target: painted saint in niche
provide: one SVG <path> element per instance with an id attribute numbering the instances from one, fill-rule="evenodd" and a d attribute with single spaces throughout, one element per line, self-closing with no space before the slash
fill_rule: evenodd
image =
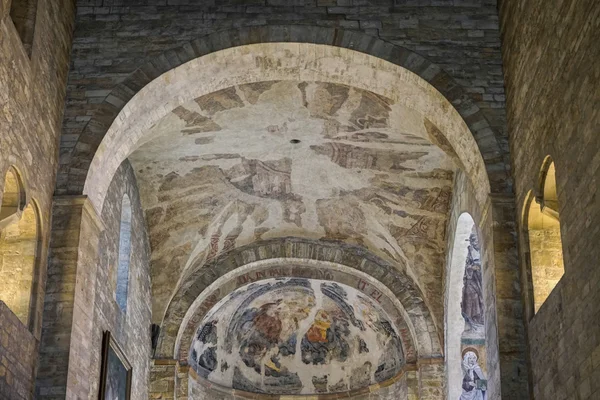
<path id="1" fill-rule="evenodd" d="M 463 289 L 461 307 L 462 315 L 466 322 L 467 327 L 466 331 L 478 331 L 483 330 L 484 320 L 483 289 L 482 291 L 482 276 L 479 244 L 477 235 L 474 231 L 470 236 L 464 276 L 463 279 Z"/>
<path id="2" fill-rule="evenodd" d="M 461 400 L 486 400 L 487 381 L 477 361 L 478 357 L 475 351 L 468 350 L 464 352 L 462 365 L 463 375 Z"/>

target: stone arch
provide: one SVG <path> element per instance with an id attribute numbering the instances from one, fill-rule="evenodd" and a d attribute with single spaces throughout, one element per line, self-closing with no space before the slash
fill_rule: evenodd
<path id="1" fill-rule="evenodd" d="M 197 339 L 199 330 L 205 331 L 207 319 L 214 312 L 218 312 L 228 300 L 232 300 L 231 293 L 239 293 L 240 288 L 249 289 L 253 287 L 260 292 L 266 287 L 261 285 L 287 282 L 316 280 L 325 283 L 341 285 L 346 290 L 355 291 L 376 304 L 391 324 L 391 328 L 397 333 L 401 350 L 395 356 L 397 373 L 388 380 L 379 381 L 378 385 L 384 387 L 392 384 L 402 377 L 407 370 L 417 368 L 417 363 L 413 332 L 406 322 L 406 315 L 398 300 L 386 287 L 368 275 L 354 269 L 333 263 L 293 258 L 279 258 L 259 261 L 245 265 L 220 277 L 207 288 L 203 292 L 194 302 L 186 314 L 178 335 L 176 361 L 180 367 L 189 368 L 189 375 L 187 382 L 210 388 L 221 385 L 216 381 L 209 379 L 202 367 L 198 371 L 197 352 L 195 360 L 191 354 L 194 343 Z M 225 385 L 219 389 L 226 393 L 234 391 L 236 396 L 253 398 L 257 395 L 238 389 L 231 389 Z M 175 392 L 182 393 L 187 385 L 185 377 L 175 381 Z M 349 391 L 336 394 L 344 397 L 359 394 L 357 385 Z M 377 348 L 364 352 L 363 357 L 376 356 Z M 261 398 L 279 398 L 279 395 L 261 394 Z M 229 336 L 217 333 L 217 337 L 223 341 Z M 380 387 L 371 386 L 369 390 L 377 391 Z M 302 398 L 310 398 L 309 394 L 301 394 Z M 359 361 L 353 355 L 352 363 Z"/>
<path id="2" fill-rule="evenodd" d="M 542 212 L 557 219 L 559 218 L 558 197 L 556 183 L 556 171 L 555 164 L 551 156 L 547 156 L 542 163 L 538 180 L 538 190 L 539 194 L 538 198 L 542 209 Z"/>
<path id="3" fill-rule="evenodd" d="M 117 272 L 116 297 L 117 303 L 122 311 L 125 312 L 127 308 L 127 304 L 129 280 L 129 269 L 131 253 L 131 223 L 132 213 L 131 202 L 128 195 L 124 193 L 122 200 L 120 221 L 119 238 L 118 263 Z"/>
<path id="4" fill-rule="evenodd" d="M 520 240 L 523 250 L 522 252 L 523 256 L 520 264 L 521 268 L 522 289 L 524 302 L 524 310 L 527 320 L 531 320 L 536 312 L 534 304 L 534 292 L 532 274 L 528 226 L 529 214 L 530 209 L 535 203 L 535 195 L 533 190 L 529 190 L 525 198 L 523 205 L 522 212 L 520 216 L 521 227 L 520 232 Z"/>
<path id="5" fill-rule="evenodd" d="M 111 166 L 106 172 L 100 160 L 104 154 L 118 155 L 121 161 L 131 152 L 132 138 L 121 137 L 126 146 L 117 146 L 106 139 L 121 130 L 124 121 L 134 115 L 138 106 L 147 107 L 142 111 L 155 121 L 157 114 L 170 111 L 164 101 L 154 103 L 148 102 L 158 91 L 151 86 L 157 81 L 173 83 L 191 67 L 190 62 L 224 50 L 260 43 L 279 44 L 283 43 L 312 44 L 321 57 L 323 47 L 336 47 L 340 56 L 349 57 L 350 52 L 357 52 L 369 56 L 369 62 L 376 60 L 384 61 L 411 73 L 413 83 L 422 87 L 430 86 L 447 104 L 443 108 L 455 109 L 466 134 L 451 139 L 432 122 L 433 140 L 446 151 L 459 153 L 473 149 L 469 142 L 474 142 L 474 156 L 463 165 L 470 177 L 478 182 L 481 189 L 479 197 L 480 202 L 491 190 L 486 170 L 495 177 L 492 181 L 494 191 L 501 192 L 510 189 L 509 177 L 503 156 L 504 152 L 495 137 L 488 121 L 479 108 L 446 72 L 420 55 L 363 33 L 332 28 L 305 26 L 260 26 L 220 32 L 196 39 L 177 49 L 170 50 L 141 67 L 107 96 L 98 112 L 89 122 L 73 151 L 68 180 L 68 193 L 87 193 L 97 207 L 101 204 L 105 188 L 98 188 L 96 173 L 101 170 L 111 176 L 117 166 Z M 153 103 L 133 106 L 137 98 L 145 98 L 137 102 Z M 352 75 L 337 76 L 341 83 Z M 250 83 L 254 78 L 247 76 L 244 83 Z M 81 170 L 88 171 L 87 179 L 81 174 Z M 140 129 L 148 128 L 153 122 L 149 123 Z M 226 68 L 227 64 L 220 64 L 219 68 Z M 237 83 L 230 81 L 228 87 Z M 213 85 L 212 90 L 220 89 Z"/>
<path id="6" fill-rule="evenodd" d="M 388 314 L 399 331 L 406 362 L 414 364 L 417 360 L 415 328 L 406 322 L 409 317 L 399 301 L 387 287 L 364 272 L 340 264 L 315 260 L 307 260 L 291 257 L 266 259 L 250 263 L 231 271 L 217 279 L 207 287 L 191 305 L 182 321 L 177 337 L 175 348 L 175 357 L 182 366 L 186 364 L 191 342 L 198 325 L 211 308 L 228 294 L 245 285 L 266 279 L 275 278 L 305 278 L 325 280 L 344 284 L 357 289 L 371 298 L 377 301 L 384 311 Z"/>
<path id="7" fill-rule="evenodd" d="M 0 229 L 20 219 L 22 213 L 25 208 L 27 201 L 25 187 L 19 172 L 13 165 L 6 170 L 2 195 L 2 202 L 0 206 Z"/>
<path id="8" fill-rule="evenodd" d="M 26 189 L 18 171 L 14 167 L 10 167 L 6 173 L 6 175 L 0 212 L 2 219 L 0 225 L 0 297 L 20 320 L 26 326 L 32 331 L 36 325 L 37 291 L 40 283 L 39 270 L 40 238 L 41 229 L 39 208 L 35 200 L 26 201 Z"/>
<path id="9" fill-rule="evenodd" d="M 156 355 L 157 358 L 170 358 L 177 357 L 177 338 L 181 337 L 180 330 L 185 321 L 186 315 L 199 296 L 214 282 L 222 276 L 252 263 L 275 259 L 298 259 L 334 263 L 370 276 L 374 281 L 382 283 L 400 303 L 405 313 L 406 320 L 414 337 L 415 349 L 418 358 L 437 358 L 442 356 L 440 335 L 426 304 L 426 300 L 414 281 L 402 270 L 371 254 L 360 247 L 338 242 L 328 242 L 288 237 L 261 241 L 232 250 L 217 257 L 210 262 L 196 269 L 180 287 L 170 302 L 162 322 Z"/>
<path id="10" fill-rule="evenodd" d="M 480 290 L 479 294 L 481 318 L 485 312 L 483 287 L 482 282 L 481 260 L 480 235 L 473 217 L 468 212 L 464 212 L 458 217 L 446 275 L 446 298 L 445 347 L 447 379 L 446 394 L 449 399 L 457 399 L 461 396 L 463 379 L 461 366 L 463 355 L 468 349 L 476 352 L 479 357 L 486 354 L 484 320 L 472 322 L 465 313 L 465 301 L 467 280 L 475 280 Z M 467 267 L 473 267 L 478 268 L 478 274 L 472 272 L 468 277 L 467 273 Z M 485 361 L 483 358 L 479 363 L 485 365 Z"/>
<path id="11" fill-rule="evenodd" d="M 524 261 L 526 281 L 525 289 L 526 297 L 526 307 L 531 317 L 538 311 L 564 274 L 564 267 L 558 198 L 556 184 L 556 167 L 552 158 L 548 155 L 542 163 L 537 182 L 537 187 L 529 192 L 525 200 L 523 208 L 522 223 L 524 230 L 523 241 L 525 248 L 524 254 L 526 259 Z"/>

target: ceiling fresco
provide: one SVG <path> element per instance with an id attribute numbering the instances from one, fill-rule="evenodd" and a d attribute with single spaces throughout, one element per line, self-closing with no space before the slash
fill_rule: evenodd
<path id="1" fill-rule="evenodd" d="M 264 280 L 241 287 L 220 301 L 207 315 L 198 328 L 190 350 L 190 364 L 199 375 L 225 387 L 258 393 L 287 394 L 337 393 L 365 387 L 394 377 L 405 363 L 400 338 L 390 319 L 379 305 L 356 289 L 335 282 L 300 278 Z"/>
<path id="2" fill-rule="evenodd" d="M 392 262 L 406 265 L 426 296 L 428 304 L 440 325 L 443 310 L 442 295 L 442 269 L 444 258 L 445 236 L 454 165 L 437 145 L 430 126 L 414 111 L 373 93 L 342 85 L 316 82 L 270 81 L 236 86 L 198 98 L 175 109 L 152 128 L 145 143 L 129 157 L 136 172 L 149 230 L 152 249 L 153 319 L 159 322 L 174 292 L 192 272 L 224 252 L 256 241 L 286 236 L 343 241 L 366 249 Z"/>

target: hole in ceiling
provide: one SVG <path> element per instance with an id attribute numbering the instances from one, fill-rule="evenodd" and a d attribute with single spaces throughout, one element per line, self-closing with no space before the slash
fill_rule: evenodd
<path id="1" fill-rule="evenodd" d="M 295 144 L 297 144 L 301 142 L 299 139 L 292 139 L 291 138 L 290 143 Z"/>

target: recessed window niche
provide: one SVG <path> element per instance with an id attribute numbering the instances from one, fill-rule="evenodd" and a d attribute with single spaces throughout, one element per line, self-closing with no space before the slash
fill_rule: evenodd
<path id="1" fill-rule="evenodd" d="M 10 13 L 11 18 L 28 56 L 31 56 L 34 34 L 38 0 L 12 0 L 11 4 Z"/>
<path id="2" fill-rule="evenodd" d="M 38 210 L 33 200 L 25 207 L 25 194 L 20 177 L 16 169 L 11 167 L 6 174 L 4 188 L 2 195 L 2 206 L 0 210 L 0 298 L 26 326 L 30 326 L 32 287 L 34 278 L 38 246 L 39 224 Z"/>
<path id="3" fill-rule="evenodd" d="M 557 192 L 556 187 L 556 176 L 555 163 L 548 157 L 544 163 L 540 177 L 540 195 L 534 198 L 531 193 L 526 204 L 527 213 L 526 218 L 527 236 L 529 247 L 529 256 L 531 268 L 531 277 L 533 292 L 534 309 L 536 313 L 540 308 L 564 274 L 564 267 Z"/>

